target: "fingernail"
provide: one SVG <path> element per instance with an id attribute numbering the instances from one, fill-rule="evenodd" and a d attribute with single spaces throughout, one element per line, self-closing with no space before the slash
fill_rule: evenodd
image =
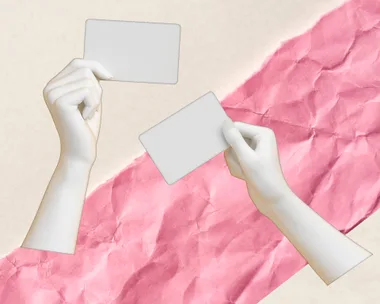
<path id="1" fill-rule="evenodd" d="M 92 113 L 88 114 L 86 120 L 91 120 L 93 117 L 95 113 L 96 112 L 90 112 Z"/>
<path id="2" fill-rule="evenodd" d="M 112 79 L 113 77 L 113 75 L 107 71 L 106 77 L 108 78 L 106 79 Z"/>
<path id="3" fill-rule="evenodd" d="M 89 112 L 87 108 L 84 108 L 82 112 L 82 116 L 84 120 L 87 120 L 89 117 L 91 113 L 92 112 Z"/>

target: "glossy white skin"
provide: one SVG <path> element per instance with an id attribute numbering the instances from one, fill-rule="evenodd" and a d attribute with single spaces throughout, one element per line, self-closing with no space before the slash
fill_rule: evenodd
<path id="1" fill-rule="evenodd" d="M 225 137 L 230 146 L 225 152 L 225 158 L 231 174 L 236 177 L 246 182 L 250 197 L 260 212 L 271 220 L 304 258 L 326 284 L 331 283 L 366 259 L 372 254 L 341 233 L 321 217 L 295 195 L 288 186 L 283 175 L 279 159 L 275 134 L 271 129 L 247 124 L 240 122 L 232 122 L 229 118 L 225 123 L 223 131 Z"/>
<path id="2" fill-rule="evenodd" d="M 52 117 L 59 135 L 61 147 L 60 158 L 31 227 L 21 247 L 71 254 L 75 252 L 76 241 L 91 168 L 96 158 L 96 149 L 101 119 L 101 102 L 102 90 L 99 83 L 99 79 L 108 79 L 112 78 L 109 72 L 97 62 L 80 59 L 74 59 L 46 85 L 43 92 L 44 98 Z"/>

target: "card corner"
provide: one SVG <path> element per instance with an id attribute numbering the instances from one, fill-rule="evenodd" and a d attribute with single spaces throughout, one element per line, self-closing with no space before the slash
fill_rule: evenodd
<path id="1" fill-rule="evenodd" d="M 143 143 L 143 139 L 142 139 L 144 134 L 146 133 L 144 132 L 145 133 L 141 133 L 138 137 L 138 138 L 141 143 L 142 145 Z"/>
<path id="2" fill-rule="evenodd" d="M 87 18 L 85 21 L 85 25 L 88 26 L 88 24 L 96 20 L 96 19 L 91 18 Z"/>
<path id="3" fill-rule="evenodd" d="M 176 180 L 172 180 L 166 179 L 164 176 L 164 179 L 168 186 L 169 185 L 170 186 L 176 183 Z"/>
<path id="4" fill-rule="evenodd" d="M 181 24 L 177 23 L 173 23 L 173 25 L 175 25 L 178 29 L 181 33 L 182 28 Z"/>

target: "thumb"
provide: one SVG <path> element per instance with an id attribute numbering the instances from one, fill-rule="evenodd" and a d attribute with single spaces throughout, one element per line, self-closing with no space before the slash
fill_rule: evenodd
<path id="1" fill-rule="evenodd" d="M 242 135 L 236 127 L 232 120 L 229 118 L 227 118 L 223 126 L 222 130 L 225 138 L 227 142 L 235 153 L 241 165 L 244 166 L 254 155 L 254 151 L 248 144 L 245 140 Z"/>

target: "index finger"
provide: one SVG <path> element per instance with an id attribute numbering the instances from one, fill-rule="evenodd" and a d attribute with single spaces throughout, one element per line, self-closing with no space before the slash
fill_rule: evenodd
<path id="1" fill-rule="evenodd" d="M 272 141 L 272 136 L 274 136 L 274 133 L 272 129 L 265 127 L 254 125 L 249 124 L 241 122 L 236 122 L 235 125 L 236 127 L 242 135 L 244 137 L 253 140 L 255 143 L 255 150 L 259 150 L 268 146 Z"/>
<path id="2" fill-rule="evenodd" d="M 270 129 L 265 127 L 249 124 L 242 122 L 236 122 L 235 124 L 236 128 L 240 131 L 243 136 L 247 138 L 254 139 L 259 137 L 264 136 L 270 132 Z"/>
<path id="3" fill-rule="evenodd" d="M 90 69 L 97 78 L 103 80 L 108 80 L 112 78 L 113 77 L 111 73 L 106 69 L 98 62 L 97 61 L 81 59 L 78 58 L 71 61 L 53 80 L 57 80 L 61 78 L 75 70 L 81 68 L 86 68 Z"/>

